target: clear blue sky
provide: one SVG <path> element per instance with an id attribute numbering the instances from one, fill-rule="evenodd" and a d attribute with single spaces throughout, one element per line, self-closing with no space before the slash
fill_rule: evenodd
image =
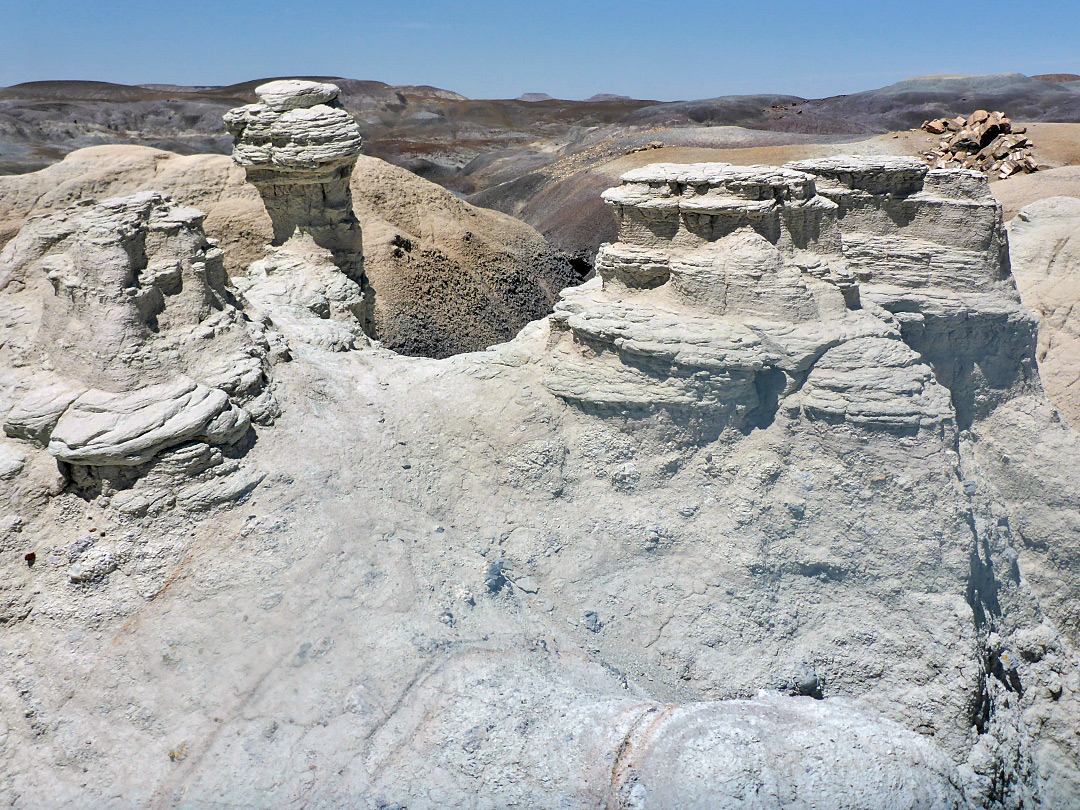
<path id="1" fill-rule="evenodd" d="M 664 100 L 759 92 L 780 92 L 815 97 L 878 87 L 909 76 L 943 73 L 1080 73 L 1080 0 L 991 0 L 962 4 L 931 0 L 774 0 L 706 2 L 650 0 L 527 2 L 428 0 L 324 0 L 239 0 L 233 3 L 204 0 L 0 0 L 0 85 L 46 79 L 89 79 L 128 83 L 225 84 L 273 75 L 317 74 L 381 80 L 393 84 L 432 84 L 479 98 L 514 97 L 524 92 L 546 92 L 562 98 L 582 98 L 601 91 Z"/>

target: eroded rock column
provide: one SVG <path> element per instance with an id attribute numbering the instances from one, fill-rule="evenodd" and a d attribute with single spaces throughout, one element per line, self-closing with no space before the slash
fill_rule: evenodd
<path id="1" fill-rule="evenodd" d="M 228 111 L 223 120 L 235 140 L 233 159 L 246 170 L 248 179 L 258 188 L 273 223 L 275 247 L 284 244 L 296 235 L 306 235 L 320 248 L 329 252 L 336 267 L 364 290 L 368 289 L 363 267 L 361 227 L 352 209 L 350 177 L 363 143 L 355 120 L 338 102 L 339 88 L 332 84 L 294 80 L 269 82 L 255 89 L 260 102 Z"/>

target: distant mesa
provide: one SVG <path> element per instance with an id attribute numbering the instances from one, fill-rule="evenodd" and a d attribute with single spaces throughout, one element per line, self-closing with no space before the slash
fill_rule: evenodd
<path id="1" fill-rule="evenodd" d="M 599 103 L 599 102 L 630 101 L 634 100 L 631 96 L 606 93 L 597 93 L 583 100 L 586 102 Z M 538 92 L 531 92 L 523 94 L 516 99 L 517 101 L 532 102 L 554 101 L 558 99 L 546 93 Z"/>

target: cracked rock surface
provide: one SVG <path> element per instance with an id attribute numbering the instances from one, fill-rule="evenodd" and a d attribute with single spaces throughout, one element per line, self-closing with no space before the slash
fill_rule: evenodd
<path id="1" fill-rule="evenodd" d="M 269 387 L 271 353 L 264 326 L 248 319 L 228 286 L 220 250 L 204 236 L 202 213 L 155 192 L 141 192 L 33 219 L 0 254 L 0 282 L 5 300 L 7 338 L 2 348 L 4 434 L 48 450 L 72 486 L 103 496 L 128 488 L 165 452 L 190 444 L 211 453 L 239 453 L 250 435 L 253 421 L 268 423 L 277 415 L 277 404 Z"/>

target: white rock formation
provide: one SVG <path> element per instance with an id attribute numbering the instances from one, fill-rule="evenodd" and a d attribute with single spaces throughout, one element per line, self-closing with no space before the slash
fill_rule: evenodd
<path id="1" fill-rule="evenodd" d="M 252 417 L 265 424 L 277 415 L 277 404 L 268 389 L 269 349 L 264 327 L 247 321 L 228 289 L 219 249 L 204 238 L 201 213 L 151 191 L 33 219 L 0 254 L 0 278 L 9 306 L 25 315 L 25 330 L 6 346 L 13 367 L 6 371 L 4 430 L 8 436 L 42 445 L 66 468 L 77 486 L 127 488 L 162 452 L 191 442 L 226 448 L 240 445 L 250 431 Z"/>
<path id="2" fill-rule="evenodd" d="M 235 140 L 233 160 L 245 168 L 248 178 L 258 189 L 273 224 L 274 236 L 263 273 L 278 274 L 280 283 L 297 274 L 288 271 L 312 256 L 309 247 L 293 247 L 292 239 L 307 239 L 329 254 L 328 261 L 319 262 L 341 272 L 351 287 L 335 305 L 350 312 L 370 332 L 372 328 L 371 298 L 363 268 L 362 231 L 353 209 L 349 179 L 361 149 L 362 138 L 353 117 L 337 102 L 338 88 L 331 84 L 290 80 L 270 82 L 255 89 L 261 101 L 228 111 L 225 123 Z M 307 282 L 302 273 L 290 283 L 305 287 Z M 298 290 L 293 297 L 306 295 Z M 326 275 L 326 267 L 317 273 Z"/>
<path id="3" fill-rule="evenodd" d="M 530 320 L 547 315 L 559 290 L 578 280 L 570 264 L 534 232 L 507 216 L 471 207 L 447 191 L 375 158 L 359 158 L 361 139 L 356 123 L 337 101 L 337 87 L 316 82 L 280 81 L 258 87 L 260 102 L 230 111 L 224 118 L 235 139 L 234 161 L 245 168 L 249 180 L 258 188 L 273 225 L 273 239 L 265 258 L 253 264 L 239 285 L 257 307 L 279 306 L 278 325 L 296 341 L 339 350 L 364 347 L 369 336 L 402 353 L 442 357 L 509 339 Z M 358 214 L 369 224 L 373 237 L 365 265 Z"/>
<path id="4" fill-rule="evenodd" d="M 508 341 L 529 322 L 549 314 L 559 291 L 580 279 L 565 259 L 537 232 L 519 220 L 492 210 L 473 206 L 439 186 L 380 159 L 361 155 L 352 173 L 351 188 L 354 209 L 363 231 L 364 272 L 375 291 L 375 334 L 383 345 L 405 354 L 443 357 Z M 267 257 L 266 246 L 275 240 L 273 225 L 255 186 L 247 182 L 245 169 L 224 155 L 179 155 L 142 146 L 111 145 L 83 148 L 40 172 L 0 177 L 0 246 L 15 235 L 28 216 L 64 210 L 83 198 L 103 199 L 156 189 L 185 204 L 206 212 L 204 231 L 222 248 L 226 272 L 239 281 L 253 262 Z M 351 315 L 312 326 L 321 341 L 327 332 L 343 334 L 356 319 Z M 295 279 L 298 289 L 310 286 L 309 280 Z M 333 263 L 326 269 L 342 276 Z M 342 300 L 343 309 L 352 306 L 351 300 Z M 280 273 L 278 283 L 292 276 Z"/>
<path id="5" fill-rule="evenodd" d="M 932 364 L 938 381 L 950 390 L 961 430 L 1008 397 L 1036 388 L 1033 345 L 1036 322 L 1022 306 L 1009 270 L 1008 242 L 999 204 L 990 193 L 987 179 L 979 172 L 959 170 L 928 170 L 915 158 L 832 158 L 791 163 L 787 166 L 816 176 L 818 194 L 838 204 L 837 218 L 848 268 L 859 279 L 862 298 L 887 310 L 899 322 L 904 340 Z"/>
<path id="6" fill-rule="evenodd" d="M 247 412 L 231 404 L 226 393 L 219 389 L 210 389 L 184 377 L 179 377 L 173 382 L 150 386 L 119 394 L 100 391 L 88 391 L 82 394 L 65 409 L 50 433 L 48 449 L 61 462 L 86 466 L 134 466 L 147 463 L 166 449 L 190 441 L 202 441 L 210 445 L 232 445 L 241 440 L 251 427 Z"/>
<path id="7" fill-rule="evenodd" d="M 1073 197 L 1055 197 L 1033 203 L 1022 209 L 1009 225 L 1009 237 L 1013 271 L 1025 302 L 1040 318 L 1037 356 L 1041 378 L 1049 395 L 1073 427 L 1080 429 L 1080 199 Z"/>
<path id="8" fill-rule="evenodd" d="M 672 705 L 645 700 L 636 695 L 611 693 L 613 675 L 570 664 L 558 667 L 531 668 L 516 660 L 476 653 L 453 658 L 423 682 L 394 728 L 380 729 L 373 740 L 375 802 L 404 803 L 411 807 L 472 806 L 476 794 L 498 796 L 507 804 L 531 807 L 596 806 L 601 795 L 609 808 L 775 808 L 796 805 L 859 809 L 934 808 L 957 810 L 968 806 L 954 781 L 952 764 L 931 742 L 897 725 L 880 720 L 847 703 L 763 694 L 752 699 Z M 393 761 L 404 757 L 417 764 L 412 783 L 402 791 Z M 504 757 L 508 750 L 518 750 L 516 761 Z"/>
<path id="9" fill-rule="evenodd" d="M 227 422 L 186 420 L 199 439 L 160 451 L 136 485 L 86 500 L 57 483 L 30 442 L 12 438 L 1 452 L 0 613 L 7 641 L 0 653 L 0 803 L 32 808 L 67 804 L 196 808 L 225 804 L 345 807 L 705 807 L 1060 808 L 1080 805 L 1080 438 L 1058 419 L 1038 384 L 1033 321 L 1016 303 L 998 210 L 971 176 L 890 163 L 847 160 L 801 167 L 658 166 L 631 175 L 609 197 L 623 224 L 619 242 L 602 250 L 599 279 L 563 293 L 556 312 L 491 350 L 435 361 L 306 340 L 273 373 L 282 412 L 242 457 L 210 441 Z M 262 336 L 271 347 L 320 293 L 317 278 L 260 299 Z M 49 402 L 78 403 L 88 385 L 59 385 L 25 407 L 18 435 L 69 439 Z M 200 514 L 220 479 L 244 495 L 243 472 L 266 477 L 241 508 Z M 30 300 L 6 292 L 5 335 L 33 334 Z M 6 375 L 26 368 L 4 343 L 0 365 Z"/>
<path id="10" fill-rule="evenodd" d="M 711 164 L 681 165 L 656 164 L 624 175 L 622 185 L 604 194 L 620 220 L 620 242 L 602 247 L 596 265 L 604 284 L 568 290 L 556 309 L 555 322 L 563 333 L 548 384 L 554 393 L 581 404 L 634 411 L 694 409 L 711 431 L 742 430 L 770 423 L 782 401 L 805 386 L 807 415 L 903 430 L 956 428 L 948 394 L 902 339 L 898 322 L 879 307 L 863 308 L 840 225 L 842 205 L 818 194 L 812 175 L 788 169 Z M 882 166 L 878 172 L 900 184 L 926 172 Z"/>
<path id="11" fill-rule="evenodd" d="M 640 440 L 657 446 L 719 442 L 727 481 L 760 476 L 745 459 L 743 445 L 759 445 L 753 429 L 780 430 L 811 444 L 834 443 L 811 425 L 820 421 L 864 448 L 858 455 L 879 460 L 861 473 L 871 486 L 913 456 L 963 483 L 950 510 L 963 521 L 924 535 L 975 543 L 971 558 L 947 555 L 936 562 L 939 575 L 969 577 L 968 600 L 975 613 L 974 637 L 954 625 L 961 659 L 1003 632 L 1003 612 L 1036 610 L 1030 596 L 1011 593 L 1012 607 L 1002 607 L 1003 594 L 1013 589 L 990 548 L 1015 560 L 1008 520 L 993 501 L 1019 485 L 1017 481 L 1000 482 L 987 503 L 977 496 L 972 427 L 981 423 L 982 440 L 1008 441 L 993 422 L 1014 408 L 1043 408 L 1036 419 L 1048 418 L 1034 362 L 1034 319 L 1022 308 L 1011 277 L 1000 207 L 989 194 L 984 176 L 964 171 L 929 171 L 916 160 L 843 158 L 791 164 L 784 168 L 656 164 L 627 174 L 621 186 L 604 194 L 620 221 L 620 242 L 600 248 L 597 282 L 564 292 L 552 320 L 551 350 L 545 382 L 550 391 L 580 408 L 633 427 Z M 904 695 L 911 673 L 899 668 L 878 673 L 875 704 L 891 716 L 933 724 L 935 740 L 959 757 L 969 746 L 963 720 L 951 729 L 924 713 L 929 700 L 940 718 L 955 713 L 969 721 L 983 701 L 1014 701 L 1003 693 L 956 703 L 955 680 L 921 679 L 919 691 Z M 862 561 L 872 569 L 921 568 L 919 542 L 878 556 L 866 547 Z M 850 642 L 820 646 L 815 651 L 841 671 L 856 672 L 866 663 Z M 744 542 L 755 533 L 762 502 L 774 500 L 760 492 L 737 509 L 735 521 Z M 999 767 L 1023 770 L 1033 744 L 1021 741 L 1031 726 L 1012 737 L 1013 754 L 997 747 Z M 815 562 L 792 563 L 829 580 L 846 581 L 853 571 L 826 556 Z M 849 615 L 870 615 L 879 596 L 872 587 L 850 597 Z M 1065 736 L 1055 739 L 1068 750 L 1057 778 L 1076 788 L 1068 774 L 1080 749 Z M 788 495 L 790 519 L 813 522 L 808 501 Z M 902 610 L 891 625 L 911 642 L 920 635 Z M 789 474 L 799 453 L 790 450 L 765 479 Z M 890 513 L 889 494 L 869 488 L 859 493 Z M 770 548 L 791 530 L 775 525 L 757 541 Z M 713 668 L 705 679 L 723 680 L 740 665 L 727 658 L 724 677 Z M 796 543 L 822 548 L 811 525 Z M 620 479 L 634 489 L 643 476 L 635 469 Z M 809 475 L 817 509 L 827 509 Z M 778 653 L 767 646 L 755 654 L 766 660 Z M 824 625 L 845 624 L 836 616 L 820 618 Z M 1055 614 L 1064 621 L 1073 613 L 1063 605 Z M 1021 691 L 1004 674 L 1004 691 Z M 1043 531 L 1053 538 L 1052 523 L 1043 518 Z M 949 489 L 948 475 L 933 486 Z M 850 466 L 843 478 L 859 477 Z"/>
<path id="12" fill-rule="evenodd" d="M 339 88 L 333 84 L 298 80 L 280 80 L 260 85 L 255 91 L 261 102 L 274 112 L 283 112 L 299 108 L 308 108 L 318 105 L 324 105 L 337 99 L 339 95 Z"/>

